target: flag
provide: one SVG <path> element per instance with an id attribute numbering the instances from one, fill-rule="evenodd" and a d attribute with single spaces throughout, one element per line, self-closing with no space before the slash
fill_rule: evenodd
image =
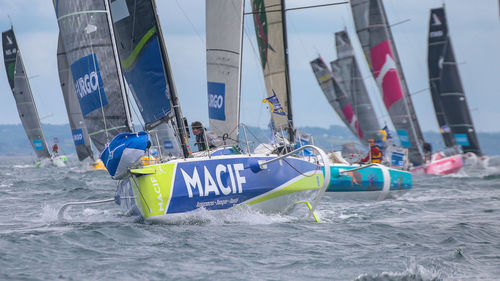
<path id="1" fill-rule="evenodd" d="M 447 125 L 442 125 L 440 129 L 441 133 L 450 133 L 451 131 L 450 127 Z"/>
<path id="2" fill-rule="evenodd" d="M 272 90 L 273 94 L 273 96 L 266 98 L 262 100 L 263 103 L 267 103 L 269 104 L 271 113 L 274 113 L 280 115 L 286 115 L 278 99 L 274 90 Z"/>
<path id="3" fill-rule="evenodd" d="M 383 130 L 385 131 L 387 140 L 391 140 L 392 138 L 392 134 L 391 136 L 390 131 L 388 127 L 386 126 L 388 125 L 385 125 L 382 130 Z"/>

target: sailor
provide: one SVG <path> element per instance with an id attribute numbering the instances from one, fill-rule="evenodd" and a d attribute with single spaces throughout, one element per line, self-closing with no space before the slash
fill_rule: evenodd
<path id="1" fill-rule="evenodd" d="M 206 130 L 201 122 L 197 121 L 193 122 L 192 121 L 191 127 L 194 135 L 196 135 L 196 141 L 195 145 L 198 147 L 198 151 L 202 151 L 206 150 L 210 148 L 214 148 L 222 144 L 220 140 L 217 138 L 216 134 L 210 131 Z"/>
<path id="2" fill-rule="evenodd" d="M 54 143 L 53 147 L 52 145 L 52 150 L 53 154 L 57 155 L 58 154 L 58 150 L 59 148 L 57 143 Z"/>
<path id="3" fill-rule="evenodd" d="M 427 161 L 431 160 L 432 152 L 432 145 L 430 143 L 426 142 L 424 142 L 423 145 L 423 151 L 425 159 L 425 161 Z"/>
<path id="4" fill-rule="evenodd" d="M 357 163 L 381 163 L 382 155 L 382 151 L 378 145 L 376 144 L 375 139 L 371 138 L 370 140 L 369 138 L 370 151 L 365 158 L 364 158 Z"/>

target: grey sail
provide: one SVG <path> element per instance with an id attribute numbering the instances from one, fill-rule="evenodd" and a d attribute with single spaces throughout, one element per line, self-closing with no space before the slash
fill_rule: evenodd
<path id="1" fill-rule="evenodd" d="M 418 123 L 415 112 L 401 67 L 400 62 L 394 43 L 383 5 L 381 0 L 351 0 L 351 5 L 354 22 L 359 39 L 373 75 L 381 91 L 384 103 L 399 137 L 402 146 L 408 148 L 409 152 L 409 159 L 415 166 L 423 163 L 423 156 L 422 145 L 424 141 L 422 132 Z"/>
<path id="2" fill-rule="evenodd" d="M 353 115 L 353 111 L 349 101 L 350 99 L 343 90 L 322 58 L 320 57 L 310 62 L 313 72 L 327 100 L 338 115 L 355 136 L 359 138 L 359 133 L 355 125 L 355 119 Z"/>
<path id="3" fill-rule="evenodd" d="M 93 143 L 100 152 L 113 137 L 122 132 L 133 132 L 127 98 L 122 75 L 117 60 L 117 55 L 110 27 L 110 18 L 105 0 L 89 0 L 85 1 L 59 0 L 54 2 L 60 33 L 66 53 L 67 60 L 71 71 L 76 92 L 87 129 Z"/>
<path id="4" fill-rule="evenodd" d="M 158 18 L 156 14 L 156 7 L 154 1 L 148 0 L 110 0 L 110 6 L 120 63 L 125 77 L 145 124 L 146 130 L 155 130 L 162 133 L 158 136 L 160 146 L 166 154 L 186 157 L 190 154 L 187 140 L 182 113 L 178 103 L 178 98 L 173 80 L 172 73 Z M 169 126 L 175 129 L 174 133 L 166 133 Z M 167 127 L 156 129 L 156 126 L 169 123 Z M 151 137 L 156 140 L 156 135 Z"/>
<path id="5" fill-rule="evenodd" d="M 276 114 L 272 114 L 273 125 L 276 130 L 283 130 L 288 129 L 289 137 L 293 142 L 293 122 L 288 62 L 288 51 L 286 35 L 286 26 L 284 8 L 284 0 L 252 0 L 251 3 L 253 14 L 256 35 L 259 48 L 259 52 L 267 90 L 267 97 L 273 97 L 275 94 L 285 113 L 284 115 Z"/>
<path id="6" fill-rule="evenodd" d="M 482 155 L 477 136 L 473 124 L 463 87 L 461 81 L 448 30 L 447 22 L 444 8 L 431 9 L 429 27 L 428 50 L 428 59 L 429 79 L 432 98 L 440 130 L 446 146 L 450 147 L 457 144 L 461 145 L 463 152 L 472 152 L 478 155 Z"/>
<path id="7" fill-rule="evenodd" d="M 73 139 L 78 158 L 81 161 L 89 157 L 93 160 L 93 154 L 91 142 L 83 117 L 78 99 L 76 93 L 70 68 L 65 53 L 60 34 L 58 38 L 57 58 L 59 78 L 62 91 L 68 116 L 70 128 L 71 128 Z"/>
<path id="8" fill-rule="evenodd" d="M 29 140 L 38 158 L 50 158 L 50 155 L 43 132 L 37 110 L 24 66 L 20 51 L 18 47 L 15 35 L 12 28 L 2 33 L 2 40 L 5 66 L 9 83 L 14 96 L 21 121 Z"/>
<path id="9" fill-rule="evenodd" d="M 208 108 L 209 109 L 210 129 L 213 132 L 227 144 L 232 145 L 236 144 L 238 140 L 238 129 L 240 116 L 240 88 L 242 43 L 244 0 L 206 0 L 206 48 L 207 70 Z"/>
<path id="10" fill-rule="evenodd" d="M 363 143 L 367 143 L 369 138 L 375 138 L 381 128 L 379 123 L 372 103 L 369 96 L 359 69 L 350 40 L 346 31 L 342 31 L 335 33 L 336 46 L 338 59 L 332 62 L 332 71 L 343 90 L 350 96 L 354 114 L 358 119 L 361 135 L 360 133 L 360 138 Z"/>

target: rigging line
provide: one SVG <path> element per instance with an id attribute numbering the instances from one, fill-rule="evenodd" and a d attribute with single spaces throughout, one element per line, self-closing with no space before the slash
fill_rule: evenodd
<path id="1" fill-rule="evenodd" d="M 257 65 L 257 68 L 262 70 L 262 68 L 260 64 L 260 58 L 252 41 L 246 29 L 246 27 L 244 23 L 243 30 L 244 34 L 251 47 L 253 55 L 254 55 L 254 63 L 258 64 Z M 262 99 L 267 97 L 267 93 L 265 87 L 262 82 L 264 81 L 261 79 L 256 79 L 259 81 L 259 85 L 261 89 L 260 93 L 263 93 L 262 98 Z M 257 126 L 259 127 L 262 114 L 262 106 L 259 106 L 259 113 L 258 115 L 259 117 L 257 121 Z M 243 106 L 240 110 L 244 109 L 244 107 Z"/>
<path id="2" fill-rule="evenodd" d="M 179 3 L 178 0 L 175 0 L 176 3 L 179 8 L 183 14 L 185 18 L 186 18 L 197 35 L 201 41 L 204 46 L 206 45 L 205 41 L 198 31 L 195 26 L 186 13 Z"/>
<path id="3" fill-rule="evenodd" d="M 329 6 L 338 5 L 347 4 L 350 2 L 346 1 L 343 1 L 345 2 L 338 2 L 326 4 L 314 5 L 310 6 L 306 6 L 291 8 L 284 9 L 285 12 L 289 11 L 305 9 L 322 7 Z M 255 12 L 251 11 L 253 12 L 247 12 L 243 14 L 245 15 L 258 14 L 263 13 L 259 11 Z M 280 9 L 278 10 L 269 10 L 265 11 L 265 13 L 278 12 L 282 12 L 282 10 Z"/>
<path id="4" fill-rule="evenodd" d="M 297 34 L 297 37 L 300 44 L 303 50 L 309 57 L 313 57 L 313 55 L 311 55 L 307 48 L 306 48 L 301 36 L 296 27 L 293 20 L 289 20 L 292 18 L 288 17 L 287 19 L 287 23 L 291 23 L 290 24 L 295 34 Z"/>

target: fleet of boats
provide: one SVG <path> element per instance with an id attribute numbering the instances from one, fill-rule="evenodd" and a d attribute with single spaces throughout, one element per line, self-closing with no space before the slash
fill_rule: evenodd
<path id="1" fill-rule="evenodd" d="M 329 104 L 363 146 L 370 143 L 368 161 L 347 162 L 340 151 L 326 152 L 313 144 L 312 138 L 294 128 L 288 50 L 285 1 L 281 0 L 251 0 L 252 14 L 266 89 L 266 102 L 270 108 L 273 139 L 252 150 L 247 138 L 248 129 L 240 120 L 243 24 L 245 15 L 245 0 L 206 0 L 206 47 L 209 129 L 218 141 L 216 148 L 207 138 L 208 132 L 201 126 L 204 150 L 192 154 L 190 145 L 188 123 L 182 112 L 154 0 L 87 0 L 83 1 L 55 0 L 54 4 L 59 30 L 57 57 L 60 82 L 77 155 L 80 161 L 88 161 L 92 170 L 107 170 L 118 185 L 114 198 L 89 202 L 70 202 L 60 209 L 61 218 L 66 208 L 73 205 L 115 202 L 129 215 L 138 215 L 147 220 L 168 220 L 199 209 L 214 211 L 232 208 L 249 208 L 264 212 L 289 212 L 301 203 L 308 207 L 308 215 L 318 219 L 314 212 L 323 195 L 339 199 L 358 199 L 381 200 L 391 195 L 396 196 L 412 189 L 412 173 L 439 174 L 457 173 L 463 166 L 465 155 L 483 157 L 472 122 L 461 84 L 446 23 L 444 8 L 432 9 L 430 18 L 428 62 L 430 90 L 442 136 L 448 149 L 433 154 L 424 140 L 402 69 L 382 0 L 354 0 L 350 2 L 355 28 L 366 59 L 398 138 L 393 139 L 386 125 L 389 120 L 380 120 L 368 94 L 350 38 L 345 30 L 334 33 L 337 58 L 329 67 L 321 57 L 311 61 L 312 70 Z M 48 161 L 57 166 L 64 166 L 66 157 L 49 153 L 13 29 L 2 33 L 5 67 L 23 125 L 40 162 Z M 141 130 L 134 128 L 131 108 L 137 108 Z M 374 140 L 383 155 L 380 159 L 371 153 Z M 100 160 L 94 156 L 94 146 L 100 153 Z"/>

